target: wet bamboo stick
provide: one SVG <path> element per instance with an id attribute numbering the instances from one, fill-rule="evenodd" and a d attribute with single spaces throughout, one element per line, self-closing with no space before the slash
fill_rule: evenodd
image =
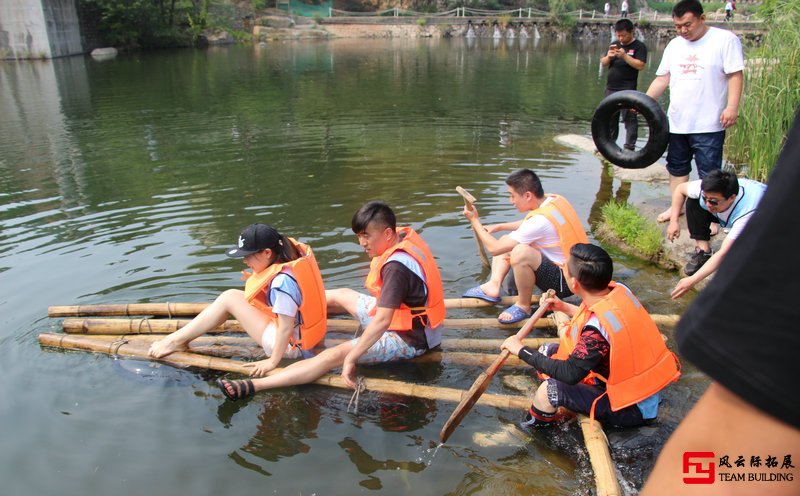
<path id="1" fill-rule="evenodd" d="M 240 347 L 246 349 L 261 350 L 261 346 L 249 337 L 233 336 L 200 336 L 189 343 L 190 350 L 201 349 L 210 349 L 222 347 Z M 504 339 L 476 339 L 444 338 L 441 345 L 442 349 L 449 352 L 455 350 L 498 351 Z M 155 334 L 130 334 L 122 335 L 100 334 L 93 334 L 92 337 L 104 341 L 117 341 L 123 337 L 131 342 L 136 341 L 150 343 L 163 338 L 163 335 Z M 537 348 L 546 343 L 558 343 L 558 338 L 527 338 L 523 340 L 523 344 L 531 348 Z M 351 339 L 349 338 L 336 338 L 326 337 L 325 342 L 326 347 L 331 347 Z"/>
<path id="2" fill-rule="evenodd" d="M 66 333 L 87 334 L 165 334 L 174 332 L 189 323 L 190 319 L 160 319 L 140 318 L 132 319 L 99 317 L 101 318 L 67 318 L 63 320 L 62 327 Z M 506 325 L 497 323 L 496 319 L 486 318 L 476 318 L 474 319 L 445 319 L 443 324 L 445 328 L 456 329 L 500 329 L 515 330 L 521 327 L 521 323 Z M 355 332 L 358 328 L 358 321 L 345 319 L 330 319 L 328 323 L 328 331 Z M 210 334 L 229 332 L 245 332 L 239 322 L 235 320 L 227 320 L 221 325 L 209 331 Z M 552 317 L 540 319 L 535 326 L 539 329 L 554 329 L 556 325 Z M 666 319 L 660 318 L 668 316 L 653 315 L 656 323 L 662 322 L 661 327 L 669 328 L 671 324 L 663 324 Z M 565 315 L 562 319 L 569 320 Z"/>
<path id="3" fill-rule="evenodd" d="M 596 494 L 599 496 L 620 496 L 621 490 L 610 454 L 607 438 L 600 423 L 592 420 L 586 416 L 579 415 L 579 422 L 583 433 L 585 446 L 589 455 L 590 461 L 594 473 L 596 488 Z"/>
<path id="4" fill-rule="evenodd" d="M 138 318 L 131 319 L 108 317 L 92 318 L 65 318 L 61 324 L 65 332 L 83 334 L 165 334 L 172 333 L 188 324 L 190 319 L 160 319 Z M 498 323 L 496 319 L 486 318 L 476 319 L 445 319 L 443 324 L 445 328 L 460 329 L 479 329 L 494 328 L 514 330 L 520 328 L 519 324 L 502 325 Z M 359 325 L 357 321 L 346 319 L 330 319 L 328 323 L 328 331 L 355 332 Z M 207 332 L 212 334 L 226 332 L 245 332 L 239 322 L 235 320 L 227 320 L 221 325 Z M 536 327 L 540 329 L 554 328 L 554 323 L 549 319 L 543 319 Z"/>
<path id="5" fill-rule="evenodd" d="M 89 351 L 115 355 L 148 359 L 146 343 L 131 343 L 120 340 L 110 342 L 99 340 L 94 337 L 63 334 L 45 333 L 39 335 L 39 343 L 43 346 L 84 351 Z M 451 388 L 413 384 L 385 379 L 365 378 L 364 383 L 368 391 L 373 391 L 410 396 L 434 400 L 456 402 L 460 400 L 462 390 Z M 184 352 L 176 352 L 157 361 L 180 367 L 195 367 L 247 375 L 249 371 L 244 362 Z M 530 400 L 523 396 L 487 394 L 481 397 L 479 403 L 489 406 L 511 409 L 522 409 L 527 407 Z M 313 382 L 316 384 L 350 390 L 340 375 L 326 375 Z M 278 373 L 283 369 L 275 369 L 270 374 Z"/>
<path id="6" fill-rule="evenodd" d="M 198 354 L 229 358 L 236 357 L 243 357 L 255 360 L 265 358 L 264 350 L 256 343 L 248 338 L 239 338 L 235 341 L 221 339 L 201 337 L 189 343 L 189 351 Z M 489 364 L 497 357 L 493 354 L 474 353 L 459 351 L 433 351 L 412 360 L 417 363 L 436 363 L 440 362 L 471 366 L 485 366 Z M 155 335 L 127 335 L 122 338 L 131 344 L 140 345 L 148 345 L 159 338 Z M 116 335 L 93 335 L 91 338 L 101 342 L 109 343 L 118 342 L 122 336 Z M 526 363 L 516 357 L 510 357 L 507 363 L 508 367 L 528 367 Z M 531 340 L 532 345 L 542 345 L 539 341 Z"/>
<path id="7" fill-rule="evenodd" d="M 209 303 L 133 303 L 129 304 L 108 304 L 61 306 L 50 306 L 48 310 L 48 317 L 112 316 L 137 316 L 184 317 L 193 317 L 207 307 Z M 451 298 L 445 299 L 445 307 L 450 309 L 492 307 L 496 305 L 505 306 L 510 305 L 516 302 L 516 297 L 506 296 L 497 304 L 474 298 Z M 532 303 L 537 303 L 540 296 L 536 295 L 532 297 Z"/>

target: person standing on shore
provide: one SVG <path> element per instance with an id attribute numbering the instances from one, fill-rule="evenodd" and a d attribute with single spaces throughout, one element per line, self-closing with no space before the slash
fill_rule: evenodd
<path id="1" fill-rule="evenodd" d="M 623 0 L 621 6 L 621 16 L 622 18 L 626 18 L 628 17 L 629 9 L 629 5 L 627 0 Z"/>
<path id="2" fill-rule="evenodd" d="M 604 96 L 620 91 L 637 89 L 639 71 L 644 69 L 647 59 L 647 49 L 645 44 L 635 38 L 633 33 L 635 25 L 628 19 L 619 19 L 615 25 L 616 42 L 612 43 L 607 52 L 600 60 L 602 65 L 608 68 L 607 82 Z M 634 150 L 636 141 L 638 137 L 638 127 L 636 113 L 629 110 L 621 110 L 621 117 L 625 125 L 626 132 L 625 149 Z M 620 127 L 616 125 L 611 128 L 611 138 L 616 141 Z"/>
<path id="3" fill-rule="evenodd" d="M 736 123 L 744 81 L 744 60 L 741 43 L 738 37 L 729 31 L 706 25 L 702 4 L 697 0 L 682 0 L 673 7 L 672 15 L 678 35 L 667 45 L 653 81 L 647 91 L 648 96 L 657 99 L 669 88 L 670 98 L 668 113 L 670 131 L 666 166 L 670 176 L 670 197 L 678 185 L 688 182 L 691 169 L 691 162 L 694 157 L 700 180 L 710 172 L 721 168 L 725 130 Z M 658 223 L 670 220 L 670 208 L 657 216 Z"/>

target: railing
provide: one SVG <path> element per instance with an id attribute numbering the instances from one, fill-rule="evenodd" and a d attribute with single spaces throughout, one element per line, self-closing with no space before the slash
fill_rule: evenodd
<path id="1" fill-rule="evenodd" d="M 328 17 L 454 17 L 458 18 L 471 17 L 494 17 L 509 16 L 513 18 L 547 18 L 552 17 L 551 12 L 530 8 L 521 8 L 505 10 L 491 10 L 460 7 L 442 12 L 421 12 L 395 7 L 394 8 L 370 12 L 353 12 L 330 8 Z M 638 11 L 630 13 L 627 17 L 634 21 L 643 21 L 654 22 L 659 21 L 672 22 L 671 14 Z M 589 19 L 618 19 L 619 15 L 611 15 L 607 16 L 601 11 L 580 9 L 563 14 L 566 16 L 576 18 L 580 20 Z M 706 12 L 706 18 L 714 22 L 725 21 L 725 12 Z M 734 22 L 751 21 L 751 15 L 735 15 Z"/>

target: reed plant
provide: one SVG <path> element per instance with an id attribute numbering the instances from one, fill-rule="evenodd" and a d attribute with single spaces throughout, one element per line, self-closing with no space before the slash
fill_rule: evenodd
<path id="1" fill-rule="evenodd" d="M 605 224 L 617 237 L 643 254 L 648 257 L 654 256 L 661 250 L 663 237 L 661 229 L 652 221 L 643 216 L 633 207 L 625 203 L 620 203 L 613 200 L 601 207 Z"/>
<path id="2" fill-rule="evenodd" d="M 767 28 L 767 32 L 760 47 L 751 50 L 748 54 L 745 75 L 745 89 L 739 112 L 737 124 L 730 129 L 726 142 L 726 157 L 750 178 L 766 182 L 779 155 L 800 102 L 800 16 L 800 3 L 796 0 L 765 1 L 761 11 Z"/>

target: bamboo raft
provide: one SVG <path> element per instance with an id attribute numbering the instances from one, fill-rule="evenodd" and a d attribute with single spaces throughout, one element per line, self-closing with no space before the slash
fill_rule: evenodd
<path id="1" fill-rule="evenodd" d="M 64 333 L 42 333 L 38 341 L 42 346 L 152 360 L 147 353 L 152 342 L 184 326 L 209 304 L 203 303 L 144 303 L 134 304 L 51 306 L 48 310 L 49 317 L 65 317 L 62 322 Z M 237 320 L 227 320 L 224 324 L 191 342 L 187 352 L 176 352 L 157 360 L 178 367 L 194 367 L 246 375 L 250 372 L 243 361 L 230 358 L 262 359 L 264 354 L 260 346 L 248 337 L 230 335 L 244 332 Z M 441 351 L 431 352 L 415 359 L 415 363 L 441 363 L 485 367 L 494 361 L 503 339 L 470 339 L 444 338 Z M 599 423 L 579 414 L 579 422 L 594 473 L 598 495 L 619 495 L 620 491 L 606 437 Z M 459 403 L 465 391 L 452 388 L 414 384 L 385 379 L 365 378 L 364 383 L 368 390 Z M 444 326 L 451 329 L 519 329 L 525 322 L 503 326 L 493 318 L 445 319 Z M 357 321 L 349 319 L 332 319 L 328 321 L 329 334 L 325 340 L 325 346 L 332 346 L 350 339 L 359 326 Z M 529 406 L 530 398 L 498 394 L 483 394 L 476 404 L 508 409 L 524 409 Z M 538 321 L 537 329 L 556 329 L 560 333 L 565 330 L 569 320 L 566 315 L 557 312 Z M 492 303 L 470 298 L 446 299 L 446 308 L 473 308 L 492 307 Z M 328 374 L 313 383 L 343 389 L 349 389 L 340 376 Z M 652 315 L 658 327 L 674 327 L 680 317 L 673 315 Z M 559 338 L 527 338 L 523 342 L 527 347 L 536 348 L 547 342 L 557 342 Z M 525 363 L 515 357 L 510 357 L 504 368 L 527 367 Z M 511 305 L 514 297 L 506 297 L 496 305 Z M 343 333 L 349 337 L 332 337 L 337 333 Z M 271 370 L 270 375 L 283 369 Z"/>

